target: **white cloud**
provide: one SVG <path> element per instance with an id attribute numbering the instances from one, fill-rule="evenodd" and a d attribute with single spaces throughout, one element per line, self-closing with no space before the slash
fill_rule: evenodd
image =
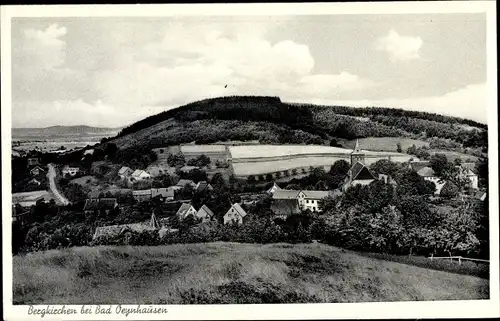
<path id="1" fill-rule="evenodd" d="M 391 59 L 403 61 L 415 59 L 420 58 L 419 51 L 422 46 L 423 42 L 420 37 L 402 36 L 398 34 L 395 30 L 391 29 L 387 35 L 376 40 L 376 49 L 380 51 L 385 51 L 390 55 Z"/>
<path id="2" fill-rule="evenodd" d="M 48 69 L 61 66 L 65 62 L 66 54 L 65 48 L 67 44 L 62 40 L 60 38 L 67 34 L 67 29 L 64 27 L 59 27 L 58 24 L 53 24 L 44 30 L 28 29 L 24 31 L 23 51 L 25 58 L 29 64 L 38 66 L 44 69 Z"/>
<path id="3" fill-rule="evenodd" d="M 418 98 L 370 100 L 326 100 L 324 99 L 302 100 L 296 102 L 332 105 L 340 105 L 356 107 L 389 107 L 440 114 L 450 116 L 460 117 L 470 119 L 487 124 L 488 112 L 488 103 L 487 99 L 488 95 L 486 83 L 480 83 L 478 84 L 472 84 L 454 91 L 445 94 L 441 96 L 420 97 Z"/>

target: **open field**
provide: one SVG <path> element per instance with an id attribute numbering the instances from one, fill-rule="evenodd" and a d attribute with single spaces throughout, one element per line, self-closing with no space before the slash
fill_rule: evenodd
<path id="1" fill-rule="evenodd" d="M 52 193 L 46 190 L 40 190 L 38 191 L 24 192 L 12 194 L 12 202 L 13 204 L 18 203 L 22 206 L 24 207 L 28 207 L 36 204 L 36 200 L 39 198 L 43 198 L 47 202 L 51 200 L 52 199 L 56 200 L 56 199 Z"/>
<path id="2" fill-rule="evenodd" d="M 460 158 L 464 161 L 468 159 L 469 159 L 473 162 L 477 162 L 478 161 L 478 157 L 471 155 L 452 151 L 442 150 L 431 150 L 429 153 L 434 154 L 438 153 L 443 154 L 447 157 L 448 161 L 454 161 L 454 159 L 459 158 Z"/>
<path id="3" fill-rule="evenodd" d="M 401 143 L 402 151 L 405 152 L 410 147 L 414 144 L 417 147 L 425 146 L 429 147 L 429 143 L 424 141 L 418 140 L 399 137 L 370 137 L 359 139 L 359 145 L 361 149 L 371 150 L 376 151 L 384 151 L 397 152 L 397 142 Z M 356 140 L 350 140 L 345 143 L 344 146 L 351 149 L 354 147 Z"/>
<path id="4" fill-rule="evenodd" d="M 13 257 L 13 304 L 151 304 L 260 303 L 355 302 L 427 300 L 451 300 L 480 299 L 489 297 L 488 281 L 480 278 L 434 270 L 362 256 L 356 253 L 321 244 L 272 244 L 266 245 L 227 243 L 210 243 L 149 247 L 83 247 L 34 253 Z"/>

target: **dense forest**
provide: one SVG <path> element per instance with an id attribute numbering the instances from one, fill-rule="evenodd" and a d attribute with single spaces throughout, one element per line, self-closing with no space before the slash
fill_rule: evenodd
<path id="1" fill-rule="evenodd" d="M 358 108 L 334 106 L 303 105 L 284 103 L 277 97 L 241 96 L 231 96 L 203 100 L 189 104 L 148 117 L 122 129 L 116 138 L 111 139 L 119 146 L 131 147 L 131 141 L 152 146 L 171 145 L 190 142 L 211 143 L 218 141 L 235 140 L 249 141 L 256 140 L 267 143 L 286 143 L 329 144 L 332 139 L 351 139 L 369 137 L 407 137 L 427 140 L 433 138 L 445 139 L 460 147 L 487 150 L 487 126 L 470 120 L 428 113 L 388 108 Z"/>

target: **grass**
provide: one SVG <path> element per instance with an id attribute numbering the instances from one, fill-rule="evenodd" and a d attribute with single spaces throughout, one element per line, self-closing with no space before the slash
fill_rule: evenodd
<path id="1" fill-rule="evenodd" d="M 359 144 L 360 148 L 366 150 L 380 151 L 384 151 L 397 152 L 397 142 L 401 143 L 402 151 L 406 152 L 408 148 L 415 144 L 416 147 L 427 146 L 428 148 L 429 143 L 424 141 L 399 137 L 370 137 L 359 139 Z M 356 140 L 352 140 L 345 142 L 344 146 L 351 149 L 354 147 Z"/>
<path id="2" fill-rule="evenodd" d="M 23 256 L 15 256 L 13 262 L 13 286 L 14 304 L 179 304 L 264 303 L 362 302 L 384 301 L 484 299 L 489 297 L 488 281 L 480 278 L 427 269 L 368 257 L 322 244 L 275 244 L 263 245 L 228 243 L 210 243 L 151 247 L 84 247 L 33 253 Z"/>

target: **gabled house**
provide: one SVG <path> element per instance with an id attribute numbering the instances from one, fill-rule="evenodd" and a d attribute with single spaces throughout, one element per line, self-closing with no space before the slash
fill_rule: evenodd
<path id="1" fill-rule="evenodd" d="M 302 210 L 309 210 L 313 212 L 320 212 L 321 210 L 319 203 L 321 200 L 329 196 L 329 192 L 327 191 L 304 190 L 302 190 L 298 195 L 298 201 L 299 205 Z"/>
<path id="2" fill-rule="evenodd" d="M 241 225 L 242 224 L 244 219 L 247 215 L 246 211 L 237 203 L 234 203 L 231 207 L 226 213 L 223 218 L 224 224 L 235 223 L 239 225 Z"/>
<path id="3" fill-rule="evenodd" d="M 272 201 L 270 210 L 274 213 L 274 218 L 278 218 L 285 219 L 291 215 L 300 214 L 301 212 L 298 201 L 297 199 L 277 199 Z"/>
<path id="4" fill-rule="evenodd" d="M 190 215 L 191 215 L 195 216 L 197 212 L 194 207 L 190 204 L 186 203 L 183 203 L 180 207 L 176 213 L 180 220 L 182 220 L 186 218 Z"/>
<path id="5" fill-rule="evenodd" d="M 129 177 L 134 171 L 130 168 L 126 166 L 122 166 L 119 170 L 118 172 L 118 176 L 122 179 L 128 179 Z"/>
<path id="6" fill-rule="evenodd" d="M 267 190 L 266 193 L 273 195 L 277 190 L 281 190 L 281 188 L 274 182 L 272 187 Z"/>
<path id="7" fill-rule="evenodd" d="M 39 166 L 36 166 L 34 167 L 30 170 L 30 174 L 33 176 L 38 176 L 46 172 L 45 171 L 45 170 Z"/>
<path id="8" fill-rule="evenodd" d="M 467 178 L 470 182 L 470 187 L 473 189 L 477 190 L 478 188 L 478 176 L 475 172 L 475 164 L 473 163 L 464 163 L 459 166 L 458 167 L 460 171 L 460 175 L 465 178 Z"/>
<path id="9" fill-rule="evenodd" d="M 100 210 L 104 210 L 107 215 L 110 211 L 114 209 L 118 206 L 117 199 L 115 198 L 101 198 L 99 199 L 87 199 L 84 206 L 84 211 L 86 214 L 90 214 L 95 212 L 96 211 Z"/>
<path id="10" fill-rule="evenodd" d="M 146 171 L 137 169 L 130 175 L 129 180 L 131 182 L 145 180 L 149 179 L 152 177 Z"/>
<path id="11" fill-rule="evenodd" d="M 150 189 L 151 193 L 151 198 L 154 198 L 159 196 L 165 201 L 170 201 L 174 200 L 175 194 L 174 189 L 170 188 L 152 188 Z"/>
<path id="12" fill-rule="evenodd" d="M 183 188 L 187 185 L 191 186 L 194 190 L 196 188 L 196 184 L 191 180 L 184 179 L 180 179 L 175 186 L 176 186 L 182 189 Z"/>
<path id="13" fill-rule="evenodd" d="M 358 161 L 349 169 L 348 174 L 342 187 L 344 191 L 348 188 L 352 186 L 361 185 L 368 185 L 372 182 L 377 179 L 374 174 L 370 171 L 368 167 L 359 161 Z"/>
<path id="14" fill-rule="evenodd" d="M 80 170 L 80 168 L 76 167 L 71 167 L 67 165 L 63 167 L 62 172 L 63 177 L 70 176 L 74 176 L 78 174 Z"/>
<path id="15" fill-rule="evenodd" d="M 206 181 L 201 181 L 197 183 L 195 189 L 196 192 L 208 192 L 213 191 L 213 187 Z"/>
<path id="16" fill-rule="evenodd" d="M 293 199 L 297 200 L 300 192 L 299 190 L 290 190 L 280 189 L 275 191 L 272 197 L 272 200 L 285 199 Z"/>
<path id="17" fill-rule="evenodd" d="M 202 222 L 206 222 L 212 220 L 214 217 L 214 213 L 205 205 L 203 205 L 197 212 L 195 216 L 199 219 L 203 220 L 202 221 Z"/>
<path id="18" fill-rule="evenodd" d="M 150 189 L 145 189 L 147 190 L 133 190 L 132 193 L 132 197 L 138 202 L 146 201 L 152 198 L 152 193 Z"/>

